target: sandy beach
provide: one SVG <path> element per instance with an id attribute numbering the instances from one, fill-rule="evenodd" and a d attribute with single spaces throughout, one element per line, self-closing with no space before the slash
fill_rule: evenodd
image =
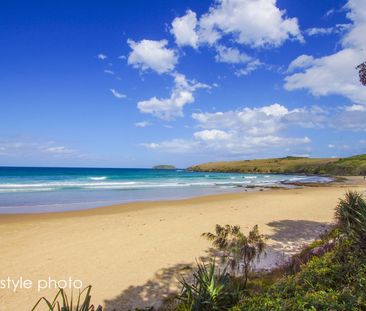
<path id="1" fill-rule="evenodd" d="M 207 255 L 210 244 L 200 236 L 204 232 L 213 231 L 215 224 L 238 224 L 246 231 L 257 223 L 261 232 L 270 235 L 269 242 L 278 253 L 284 252 L 291 253 L 303 244 L 316 237 L 333 221 L 334 211 L 339 198 L 349 189 L 366 191 L 366 182 L 360 177 L 346 184 L 336 184 L 329 186 L 287 190 L 272 190 L 260 192 L 224 194 L 175 201 L 147 202 L 133 203 L 80 211 L 51 214 L 17 215 L 0 215 L 1 276 L 0 280 L 9 277 L 16 280 L 20 278 L 32 280 L 35 285 L 30 289 L 19 289 L 14 292 L 10 289 L 0 289 L 0 311 L 30 310 L 39 297 L 44 296 L 51 298 L 57 290 L 53 289 L 38 291 L 36 284 L 40 280 L 54 279 L 59 280 L 81 280 L 85 286 L 90 284 L 93 286 L 92 295 L 94 303 L 104 305 L 107 310 L 126 310 L 130 308 L 147 306 L 156 303 L 173 288 L 176 281 L 176 275 L 194 263 L 196 258 Z"/>

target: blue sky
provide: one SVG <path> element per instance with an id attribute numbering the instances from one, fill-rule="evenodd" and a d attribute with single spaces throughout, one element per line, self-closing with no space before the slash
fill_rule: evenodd
<path id="1" fill-rule="evenodd" d="M 0 3 L 0 165 L 52 166 L 148 167 L 166 162 L 181 167 L 207 161 L 302 155 L 314 157 L 347 156 L 366 152 L 366 88 L 359 83 L 355 66 L 366 60 L 366 6 L 365 0 L 277 0 L 157 1 L 5 1 Z"/>

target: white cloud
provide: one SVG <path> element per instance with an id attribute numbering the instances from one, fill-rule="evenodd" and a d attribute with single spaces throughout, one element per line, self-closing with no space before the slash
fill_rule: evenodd
<path id="1" fill-rule="evenodd" d="M 255 137 L 247 136 L 234 136 L 230 139 L 226 140 L 202 140 L 193 139 L 189 140 L 177 139 L 158 143 L 142 144 L 147 148 L 162 152 L 181 153 L 203 153 L 212 152 L 220 156 L 225 156 L 229 155 L 240 156 L 255 154 L 277 148 L 281 148 L 299 145 L 309 144 L 311 141 L 308 137 L 300 138 L 288 138 L 270 135 L 268 136 Z"/>
<path id="2" fill-rule="evenodd" d="M 203 88 L 211 88 L 208 85 L 194 81 L 187 80 L 185 76 L 181 74 L 175 73 L 174 75 L 173 73 L 175 86 L 174 87 L 169 98 L 164 98 L 160 99 L 155 96 L 147 100 L 141 101 L 137 104 L 139 110 L 143 113 L 148 113 L 165 120 L 172 120 L 178 117 L 183 117 L 183 109 L 186 104 L 194 103 L 194 97 L 193 93 L 198 89 Z"/>
<path id="3" fill-rule="evenodd" d="M 305 32 L 308 36 L 318 36 L 334 34 L 340 33 L 349 29 L 350 25 L 351 24 L 337 24 L 333 27 L 315 27 L 307 29 Z"/>
<path id="4" fill-rule="evenodd" d="M 137 122 L 134 124 L 136 127 L 143 128 L 151 125 L 152 124 L 148 121 L 140 121 L 142 122 Z"/>
<path id="5" fill-rule="evenodd" d="M 280 46 L 287 40 L 297 40 L 302 42 L 303 38 L 296 18 L 290 18 L 286 16 L 286 11 L 278 8 L 276 0 L 216 0 L 214 4 L 209 8 L 207 12 L 198 18 L 195 12 L 188 10 L 185 15 L 174 19 L 171 26 L 171 32 L 174 36 L 178 46 L 190 46 L 196 49 L 200 46 L 207 44 L 214 47 L 217 51 L 215 58 L 217 62 L 227 63 L 236 65 L 241 64 L 247 64 L 244 68 L 234 70 L 237 76 L 248 75 L 259 67 L 263 65 L 261 61 L 250 56 L 242 52 L 236 47 L 226 47 L 219 42 L 222 38 L 227 37 L 230 41 L 240 45 L 245 45 L 252 48 L 269 47 L 276 47 Z"/>
<path id="6" fill-rule="evenodd" d="M 309 152 L 311 140 L 308 136 L 294 137 L 285 133 L 291 133 L 291 128 L 323 128 L 354 131 L 366 131 L 366 111 L 349 111 L 348 106 L 335 109 L 326 109 L 316 106 L 290 109 L 280 104 L 276 103 L 271 105 L 253 108 L 245 107 L 241 109 L 221 112 L 209 112 L 193 113 L 192 117 L 197 123 L 197 127 L 202 129 L 193 133 L 191 139 L 176 139 L 160 142 L 155 142 L 143 145 L 147 148 L 163 152 L 188 153 L 211 153 L 217 156 L 242 156 L 254 154 L 262 154 L 267 152 L 271 154 L 276 151 L 280 153 L 284 151 L 301 154 L 300 153 Z M 329 144 L 328 148 L 337 148 L 348 149 L 344 145 Z"/>
<path id="7" fill-rule="evenodd" d="M 309 67 L 313 64 L 314 60 L 314 57 L 310 55 L 304 55 L 301 55 L 292 61 L 288 67 L 288 72 L 292 72 L 296 69 L 304 69 Z"/>
<path id="8" fill-rule="evenodd" d="M 153 41 L 155 40 L 142 40 L 137 42 L 130 39 L 127 41 L 132 50 L 128 57 L 128 63 L 134 67 L 142 70 L 146 70 L 151 69 L 155 71 L 160 74 L 170 72 L 174 69 L 178 61 L 178 57 L 175 51 L 166 47 L 168 43 L 167 40 Z"/>
<path id="9" fill-rule="evenodd" d="M 210 8 L 208 12 L 201 17 L 199 21 L 199 32 L 200 41 L 210 44 L 215 44 L 223 35 L 231 35 L 237 43 L 248 45 L 252 47 L 275 46 L 279 46 L 289 39 L 293 39 L 303 41 L 303 38 L 299 29 L 297 18 L 288 18 L 285 11 L 279 9 L 276 5 L 276 0 L 219 0 Z"/>
<path id="10" fill-rule="evenodd" d="M 171 33 L 175 36 L 175 41 L 178 46 L 192 46 L 193 48 L 197 48 L 198 42 L 198 36 L 196 32 L 197 20 L 196 13 L 190 10 L 188 10 L 184 16 L 175 18 L 172 23 Z"/>
<path id="11" fill-rule="evenodd" d="M 256 59 L 252 61 L 251 61 L 243 68 L 236 71 L 235 74 L 238 76 L 248 75 L 252 72 L 259 68 L 260 66 L 264 65 L 260 60 Z"/>
<path id="12" fill-rule="evenodd" d="M 58 146 L 54 147 L 51 147 L 45 148 L 42 150 L 46 153 L 48 153 L 56 155 L 67 155 L 74 154 L 75 152 L 75 150 L 67 148 L 68 147 L 62 146 Z"/>
<path id="13" fill-rule="evenodd" d="M 347 106 L 346 105 L 345 110 L 349 112 L 356 111 L 366 111 L 366 105 L 362 105 L 354 104 L 355 105 Z"/>
<path id="14" fill-rule="evenodd" d="M 121 99 L 126 98 L 126 95 L 122 93 L 117 91 L 118 90 L 112 89 L 109 90 L 112 92 L 113 96 L 117 98 L 117 99 Z"/>
<path id="15" fill-rule="evenodd" d="M 227 140 L 231 138 L 232 136 L 231 134 L 221 130 L 211 129 L 213 130 L 205 130 L 197 132 L 194 133 L 194 137 L 197 139 L 205 141 L 222 140 Z"/>
<path id="16" fill-rule="evenodd" d="M 228 63 L 233 64 L 238 64 L 245 63 L 249 62 L 252 58 L 246 54 L 245 53 L 241 53 L 237 48 L 227 47 L 221 45 L 216 46 L 217 54 L 214 59 L 218 62 Z"/>
<path id="17" fill-rule="evenodd" d="M 115 75 L 114 71 L 107 69 L 103 71 L 105 72 L 104 73 L 112 75 Z"/>
<path id="18" fill-rule="evenodd" d="M 360 110 L 355 109 L 353 110 L 348 110 L 344 109 L 339 113 L 337 115 L 333 116 L 331 122 L 330 120 L 330 125 L 335 128 L 338 129 L 356 131 L 366 131 L 366 109 Z"/>
<path id="19" fill-rule="evenodd" d="M 97 55 L 97 58 L 101 60 L 103 60 L 107 59 L 107 56 L 105 54 L 101 53 Z"/>
<path id="20" fill-rule="evenodd" d="M 286 118 L 289 114 L 294 113 L 283 106 L 278 104 L 271 105 L 258 108 L 250 108 L 246 107 L 241 110 L 211 113 L 196 113 L 192 114 L 192 118 L 197 122 L 197 126 L 204 129 L 194 132 L 192 138 L 187 140 L 177 139 L 156 143 L 145 144 L 144 146 L 151 149 L 168 152 L 182 152 L 184 153 L 202 151 L 203 152 L 214 152 L 218 154 L 244 155 L 279 148 L 295 146 L 303 147 L 312 141 L 307 137 L 289 137 L 281 136 L 281 130 L 292 124 Z M 179 149 L 179 145 L 185 146 Z"/>
<path id="21" fill-rule="evenodd" d="M 192 118 L 198 122 L 200 127 L 208 129 L 216 129 L 233 130 L 242 132 L 252 136 L 261 136 L 274 134 L 284 127 L 281 121 L 282 118 L 290 112 L 283 106 L 276 103 L 272 105 L 258 108 L 244 108 L 241 110 L 235 110 L 223 112 L 207 113 L 196 113 L 192 114 Z"/>
<path id="22" fill-rule="evenodd" d="M 46 155 L 54 157 L 81 157 L 85 155 L 79 153 L 78 151 L 65 146 L 57 145 L 53 142 L 32 141 L 32 142 L 25 141 L 3 140 L 0 139 L 0 156 L 15 157 L 40 156 L 44 156 Z"/>
<path id="23" fill-rule="evenodd" d="M 190 141 L 182 139 L 172 139 L 172 140 L 160 142 L 158 143 L 150 143 L 140 144 L 143 146 L 149 149 L 173 153 L 189 153 L 197 147 L 200 145 L 198 143 L 194 141 Z"/>
<path id="24" fill-rule="evenodd" d="M 323 96 L 335 94 L 344 96 L 348 98 L 356 104 L 365 104 L 366 98 L 366 88 L 360 84 L 355 67 L 360 63 L 364 61 L 366 56 L 366 21 L 366 1 L 362 0 L 349 0 L 345 7 L 349 10 L 347 17 L 353 22 L 341 39 L 342 49 L 334 54 L 318 58 L 314 58 L 307 68 L 303 67 L 301 71 L 293 74 L 285 78 L 285 89 L 292 90 L 307 89 L 312 94 L 316 96 Z"/>
<path id="25" fill-rule="evenodd" d="M 333 33 L 334 29 L 333 27 L 324 28 L 318 27 L 313 27 L 315 28 L 310 28 L 306 30 L 306 34 L 310 36 L 321 35 L 327 35 Z"/>

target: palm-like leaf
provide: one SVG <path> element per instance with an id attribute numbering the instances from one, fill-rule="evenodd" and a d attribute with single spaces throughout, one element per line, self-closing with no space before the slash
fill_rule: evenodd
<path id="1" fill-rule="evenodd" d="M 79 294 L 76 303 L 74 301 L 72 292 L 70 300 L 64 290 L 60 289 L 52 301 L 52 302 L 44 297 L 40 298 L 31 311 L 40 310 L 41 303 L 43 302 L 47 308 L 42 310 L 51 311 L 103 311 L 101 306 L 96 307 L 91 304 L 91 296 L 90 294 L 91 290 L 91 286 L 87 286 L 83 291 L 79 292 Z"/>
<path id="2" fill-rule="evenodd" d="M 249 272 L 255 259 L 259 260 L 261 254 L 263 254 L 265 250 L 265 243 L 266 237 L 259 233 L 258 225 L 254 226 L 247 236 L 240 231 L 240 226 L 225 225 L 225 226 L 216 225 L 215 229 L 215 233 L 203 233 L 202 236 L 203 236 L 212 242 L 213 246 L 222 252 L 222 260 L 227 263 L 231 270 L 234 274 L 242 272 L 245 279 L 245 284 L 246 284 Z"/>
<path id="3" fill-rule="evenodd" d="M 210 264 L 206 265 L 202 263 L 197 263 L 197 270 L 193 275 L 193 282 L 191 283 L 182 278 L 181 283 L 182 287 L 182 291 L 179 299 L 183 301 L 183 305 L 179 308 L 182 310 L 200 311 L 217 310 L 227 310 L 231 305 L 231 295 L 227 290 L 230 279 L 226 269 L 221 271 L 216 269 L 215 261 L 212 261 Z"/>

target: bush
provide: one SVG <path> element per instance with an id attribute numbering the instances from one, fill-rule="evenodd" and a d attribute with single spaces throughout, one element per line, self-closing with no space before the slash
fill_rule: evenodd
<path id="1" fill-rule="evenodd" d="M 189 282 L 182 278 L 181 283 L 182 287 L 182 291 L 178 299 L 182 301 L 177 310 L 186 311 L 227 310 L 235 304 L 235 293 L 231 292 L 230 277 L 225 268 L 222 272 L 217 270 L 214 260 L 210 264 L 206 265 L 199 262 L 197 270 L 193 275 L 193 283 Z"/>
<path id="2" fill-rule="evenodd" d="M 79 293 L 75 302 L 72 293 L 70 299 L 63 289 L 60 289 L 52 301 L 52 302 L 44 297 L 41 298 L 31 310 L 31 311 L 40 310 L 40 305 L 46 306 L 46 309 L 41 309 L 48 311 L 102 311 L 101 305 L 96 308 L 91 303 L 91 296 L 90 294 L 91 290 L 91 286 L 89 286 Z"/>
<path id="3" fill-rule="evenodd" d="M 364 249 L 366 246 L 366 203 L 363 195 L 355 191 L 350 191 L 346 193 L 345 198 L 340 200 L 337 208 L 336 215 L 340 228 L 347 237 L 350 238 L 357 243 Z"/>
<path id="4" fill-rule="evenodd" d="M 247 236 L 243 233 L 241 231 L 239 226 L 234 226 L 228 225 L 224 226 L 216 225 L 215 233 L 203 233 L 202 235 L 210 241 L 212 242 L 213 246 L 219 250 L 222 254 L 221 259 L 229 265 L 234 275 L 243 275 L 244 281 L 244 287 L 245 287 L 255 259 L 259 260 L 261 254 L 265 253 L 265 243 L 266 237 L 259 233 L 258 226 L 254 226 Z"/>

